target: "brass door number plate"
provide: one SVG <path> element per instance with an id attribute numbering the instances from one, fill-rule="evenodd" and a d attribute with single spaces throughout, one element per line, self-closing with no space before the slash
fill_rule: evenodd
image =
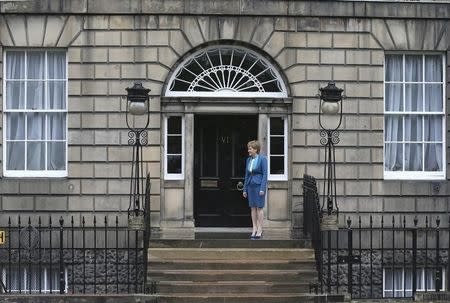
<path id="1" fill-rule="evenodd" d="M 6 238 L 5 231 L 1 231 L 0 229 L 0 245 L 4 245 L 5 244 Z"/>

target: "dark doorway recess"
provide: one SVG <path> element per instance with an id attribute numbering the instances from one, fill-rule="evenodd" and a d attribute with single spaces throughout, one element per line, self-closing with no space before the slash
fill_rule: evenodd
<path id="1" fill-rule="evenodd" d="M 247 200 L 242 197 L 240 182 L 244 183 L 245 161 L 247 157 L 247 141 L 257 138 L 258 119 L 257 115 L 251 116 L 238 115 L 232 116 L 201 115 L 195 117 L 194 152 L 194 203 L 195 223 L 196 227 L 247 227 L 251 226 L 250 212 Z"/>

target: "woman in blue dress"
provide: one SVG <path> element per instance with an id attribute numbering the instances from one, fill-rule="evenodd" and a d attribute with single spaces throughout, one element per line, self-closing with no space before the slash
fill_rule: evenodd
<path id="1" fill-rule="evenodd" d="M 263 210 L 265 203 L 265 198 L 267 190 L 267 160 L 265 156 L 259 154 L 261 147 L 259 141 L 250 141 L 247 145 L 249 157 L 247 158 L 246 165 L 246 169 L 243 193 L 244 198 L 248 198 L 249 206 L 251 209 L 251 214 L 253 229 L 250 239 L 259 239 L 262 237 L 263 229 L 263 221 L 264 215 Z"/>

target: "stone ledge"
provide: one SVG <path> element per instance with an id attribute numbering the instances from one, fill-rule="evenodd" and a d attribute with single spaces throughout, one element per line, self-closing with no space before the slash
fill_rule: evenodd
<path id="1" fill-rule="evenodd" d="M 130 303 L 134 302 L 139 303 L 157 303 L 157 297 L 153 295 L 134 294 L 114 295 L 70 295 L 66 294 L 62 295 L 58 294 L 53 294 L 51 295 L 0 295 L 0 302 L 28 303 L 105 303 L 109 302 L 122 303 Z"/>
<path id="2" fill-rule="evenodd" d="M 374 2 L 353 0 L 343 1 L 307 1 L 285 0 L 231 0 L 227 1 L 209 0 L 174 0 L 170 1 L 152 0 L 44 0 L 37 1 L 25 0 L 23 1 L 1 1 L 0 8 L 1 13 L 15 14 L 19 13 L 82 14 L 172 14 L 213 15 L 240 15 L 251 16 L 262 15 L 266 16 L 270 15 L 274 16 L 347 17 L 403 18 L 434 18 L 447 20 L 450 16 L 450 4 L 441 1 L 401 2 L 378 1 Z"/>

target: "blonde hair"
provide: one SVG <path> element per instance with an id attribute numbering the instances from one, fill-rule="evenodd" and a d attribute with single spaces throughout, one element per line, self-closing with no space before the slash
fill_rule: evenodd
<path id="1" fill-rule="evenodd" d="M 252 148 L 257 150 L 257 153 L 259 153 L 261 149 L 261 146 L 259 142 L 260 141 L 254 140 L 247 142 L 247 147 L 252 147 Z"/>

